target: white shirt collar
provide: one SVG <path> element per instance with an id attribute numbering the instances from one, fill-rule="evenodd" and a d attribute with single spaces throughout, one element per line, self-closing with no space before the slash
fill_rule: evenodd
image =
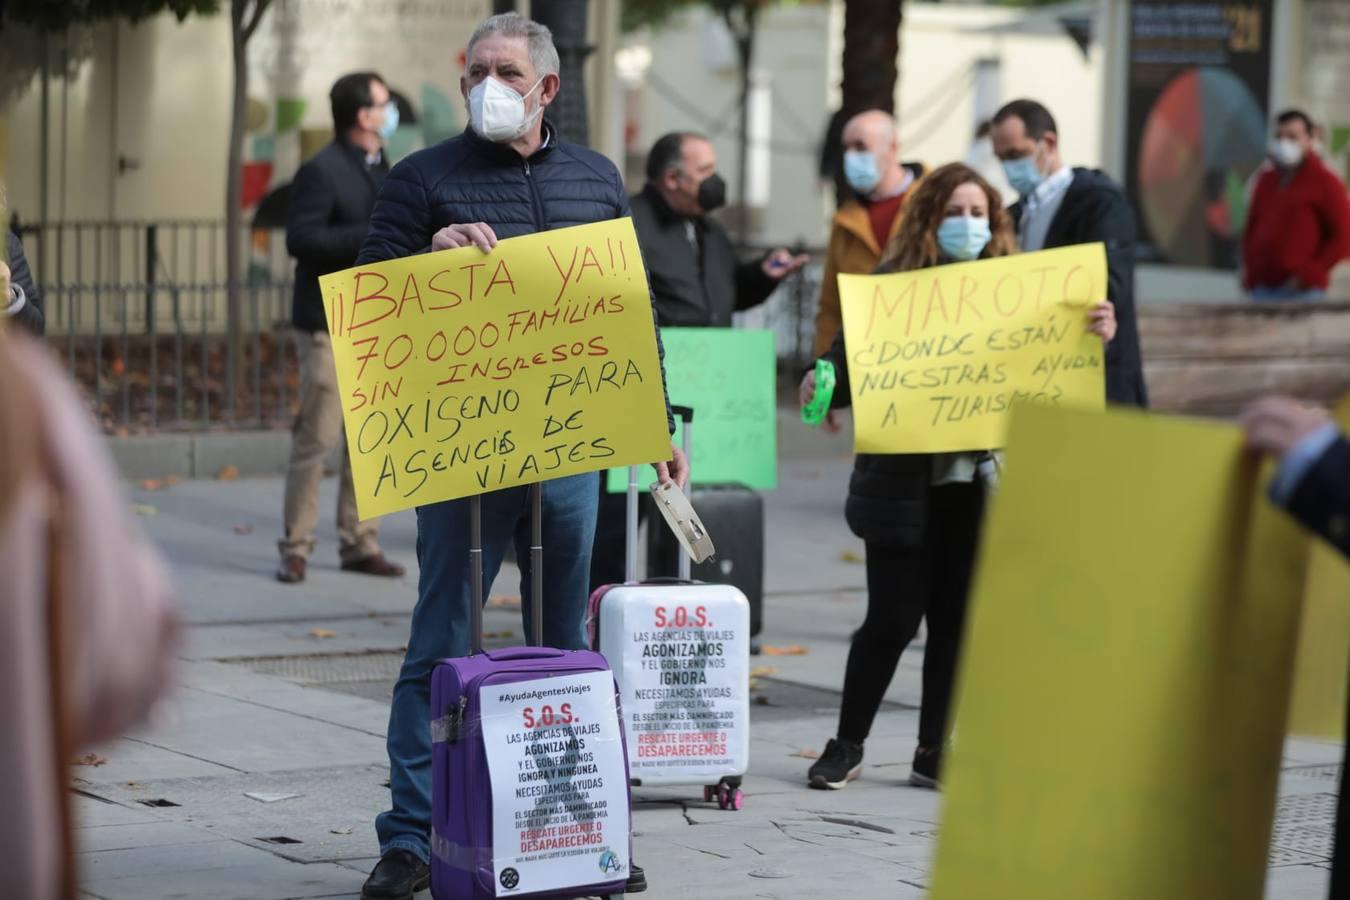
<path id="1" fill-rule="evenodd" d="M 1026 202 L 1028 208 L 1041 207 L 1062 195 L 1068 188 L 1072 182 L 1074 173 L 1072 167 L 1063 164 L 1060 169 L 1042 181 L 1033 192 Z"/>

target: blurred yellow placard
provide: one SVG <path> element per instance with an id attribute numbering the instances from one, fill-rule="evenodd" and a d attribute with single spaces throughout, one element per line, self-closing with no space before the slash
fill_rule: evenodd
<path id="1" fill-rule="evenodd" d="M 1295 735 L 1344 741 L 1345 733 L 1347 674 L 1350 667 L 1350 566 L 1335 548 L 1319 538 L 1313 538 L 1304 603 L 1304 615 L 1300 635 L 1289 731 Z M 1336 418 L 1343 429 L 1350 429 L 1350 396 L 1338 405 Z"/>
<path id="2" fill-rule="evenodd" d="M 1290 733 L 1297 736 L 1330 739 L 1340 743 L 1345 737 L 1347 673 L 1350 666 L 1350 566 L 1335 548 L 1316 538 L 1311 546 L 1289 726 Z"/>
<path id="3" fill-rule="evenodd" d="M 1259 900 L 1262 896 L 1296 644 L 1307 542 L 1292 522 L 1265 500 L 1263 479 L 1235 427 L 1127 413 L 1022 408 L 1011 420 L 1005 477 L 986 524 L 958 687 L 954 745 L 945 774 L 946 804 L 932 890 L 933 900 L 1144 900 Z"/>
<path id="4" fill-rule="evenodd" d="M 871 453 L 924 453 L 1002 448 L 1009 413 L 1014 403 L 1103 409 L 1105 400 L 1102 340 L 1087 332 L 1087 309 L 1107 297 L 1107 271 L 1104 245 L 1091 244 L 896 274 L 839 276 L 857 451 Z"/>
<path id="5" fill-rule="evenodd" d="M 368 518 L 411 507 L 611 467 L 645 463 L 667 458 L 670 450 L 661 371 L 645 270 L 631 220 L 623 219 L 504 240 L 488 255 L 473 247 L 427 254 L 346 270 L 320 279 L 336 364 L 360 515 Z"/>

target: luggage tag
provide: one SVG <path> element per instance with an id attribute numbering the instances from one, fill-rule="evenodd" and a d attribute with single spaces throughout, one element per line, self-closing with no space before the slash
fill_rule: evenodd
<path id="1" fill-rule="evenodd" d="M 650 489 L 657 506 L 666 522 L 693 563 L 700 564 L 713 557 L 715 549 L 711 539 L 687 497 L 673 481 L 666 484 L 653 483 Z"/>

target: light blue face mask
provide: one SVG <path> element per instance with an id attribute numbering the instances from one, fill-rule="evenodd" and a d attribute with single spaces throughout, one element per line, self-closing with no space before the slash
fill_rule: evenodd
<path id="1" fill-rule="evenodd" d="M 386 141 L 390 139 L 398 129 L 400 122 L 400 115 L 399 108 L 396 101 L 390 100 L 385 107 L 385 120 L 378 132 L 381 138 Z"/>
<path id="2" fill-rule="evenodd" d="M 866 194 L 872 191 L 880 181 L 881 177 L 875 155 L 865 151 L 850 151 L 844 153 L 844 172 L 845 178 L 851 188 L 860 193 Z"/>
<path id="3" fill-rule="evenodd" d="M 991 240 L 991 231 L 988 219 L 968 216 L 951 216 L 944 219 L 937 232 L 937 240 L 940 248 L 947 257 L 957 261 L 967 261 L 977 259 Z"/>
<path id="4" fill-rule="evenodd" d="M 1034 154 L 1017 159 L 1003 161 L 1004 173 L 1011 187 L 1024 197 L 1031 195 L 1044 179 L 1043 175 L 1037 167 Z"/>

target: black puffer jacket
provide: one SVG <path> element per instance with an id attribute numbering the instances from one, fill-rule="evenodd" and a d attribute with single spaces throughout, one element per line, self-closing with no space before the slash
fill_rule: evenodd
<path id="1" fill-rule="evenodd" d="M 845 508 L 845 517 L 851 531 L 866 542 L 890 546 L 911 548 L 921 545 L 926 522 L 934 457 L 928 454 L 857 454 Z M 851 398 L 844 333 L 840 328 L 829 351 L 822 357 L 834 365 L 837 381 L 831 404 L 833 409 L 850 406 Z"/>
<path id="2" fill-rule="evenodd" d="M 412 154 L 392 168 L 380 192 L 357 265 L 409 256 L 429 249 L 434 235 L 449 224 L 488 223 L 499 240 L 630 216 L 629 201 L 618 169 L 605 156 L 583 147 L 560 141 L 553 126 L 545 121 L 546 144 L 528 158 L 522 158 L 511 146 L 488 141 L 468 128 L 458 136 Z M 665 353 L 657 330 L 657 346 L 662 362 Z M 673 434 L 673 419 L 667 402 L 668 426 Z"/>

